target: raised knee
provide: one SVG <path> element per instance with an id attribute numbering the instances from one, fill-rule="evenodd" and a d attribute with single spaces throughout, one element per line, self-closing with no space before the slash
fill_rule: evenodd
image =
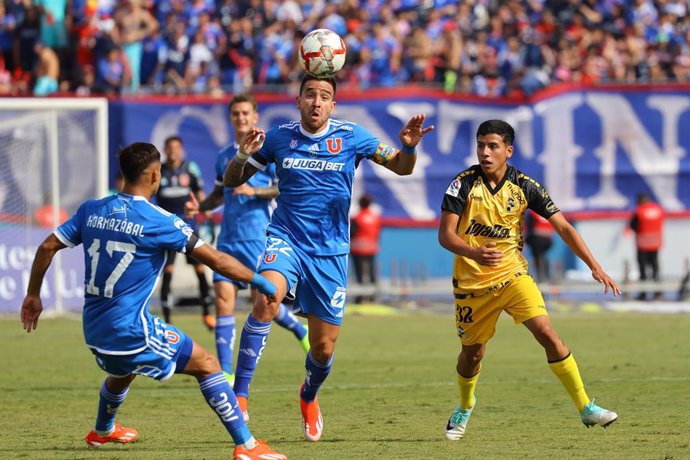
<path id="1" fill-rule="evenodd" d="M 259 298 L 254 304 L 252 312 L 252 316 L 257 320 L 263 322 L 269 322 L 273 320 L 277 314 L 278 310 L 272 307 L 272 305 L 267 303 L 263 299 Z"/>
<path id="2" fill-rule="evenodd" d="M 220 364 L 216 356 L 208 352 L 207 352 L 199 359 L 198 364 L 199 370 L 202 375 L 209 375 L 214 374 L 221 371 Z"/>

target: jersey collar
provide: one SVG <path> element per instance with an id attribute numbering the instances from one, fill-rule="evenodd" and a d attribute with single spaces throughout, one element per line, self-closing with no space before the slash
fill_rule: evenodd
<path id="1" fill-rule="evenodd" d="M 314 139 L 322 137 L 326 135 L 330 130 L 331 125 L 331 121 L 330 117 L 327 121 L 326 127 L 322 131 L 313 134 L 306 131 L 303 127 L 300 120 L 299 126 L 300 132 L 305 136 L 309 138 Z"/>

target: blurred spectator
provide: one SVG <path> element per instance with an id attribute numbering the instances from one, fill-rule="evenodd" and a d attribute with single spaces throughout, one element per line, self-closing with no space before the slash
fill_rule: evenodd
<path id="1" fill-rule="evenodd" d="M 137 93 L 141 82 L 140 74 L 144 39 L 150 36 L 158 27 L 158 23 L 154 17 L 145 9 L 141 5 L 142 0 L 121 0 L 114 13 L 115 27 L 113 30 L 113 39 L 116 44 L 120 46 L 128 62 L 131 75 L 129 86 L 132 93 Z"/>
<path id="2" fill-rule="evenodd" d="M 343 0 L 339 1 L 211 0 L 0 0 L 0 55 L 10 76 L 2 75 L 3 91 L 17 94 L 36 76 L 34 46 L 39 39 L 58 54 L 63 78 L 69 78 L 72 90 L 81 86 L 84 65 L 94 66 L 98 81 L 100 64 L 114 46 L 120 47 L 127 59 L 129 92 L 138 92 L 141 83 L 147 92 L 209 92 L 211 79 L 232 92 L 248 91 L 252 85 L 283 85 L 297 81 L 300 70 L 296 62 L 296 48 L 304 34 L 316 28 L 330 28 L 342 36 L 348 48 L 347 64 L 337 77 L 345 84 L 367 87 L 404 85 L 411 82 L 444 89 L 449 92 L 469 92 L 486 97 L 525 97 L 557 82 L 590 85 L 614 83 L 657 83 L 690 82 L 690 21 L 687 17 L 687 2 L 679 0 L 579 0 L 567 2 L 512 0 L 508 2 L 456 0 L 419 1 Z"/>
<path id="3" fill-rule="evenodd" d="M 54 50 L 39 42 L 35 44 L 35 52 L 38 57 L 35 74 L 36 76 L 36 82 L 33 91 L 34 96 L 45 96 L 57 92 L 59 88 L 58 84 L 58 80 L 60 72 L 60 65 L 58 56 Z"/>
<path id="4" fill-rule="evenodd" d="M 377 271 L 376 256 L 379 251 L 379 241 L 381 229 L 381 216 L 371 208 L 372 198 L 368 195 L 362 195 L 359 200 L 360 211 L 351 219 L 351 243 L 350 252 L 353 262 L 357 283 L 362 286 L 373 288 L 377 282 Z M 366 300 L 371 302 L 375 300 L 375 295 L 357 295 L 354 303 L 361 303 Z"/>
<path id="5" fill-rule="evenodd" d="M 130 75 L 126 59 L 122 55 L 121 49 L 113 45 L 107 52 L 105 56 L 99 59 L 96 83 L 99 92 L 109 95 L 118 95 L 129 82 Z"/>
<path id="6" fill-rule="evenodd" d="M 659 267 L 658 254 L 663 244 L 663 227 L 665 215 L 663 208 L 651 200 L 648 194 L 642 193 L 637 196 L 637 206 L 634 214 L 630 221 L 629 226 L 636 234 L 637 259 L 639 272 L 639 280 L 644 281 L 650 279 L 657 282 L 659 281 Z M 647 293 L 643 291 L 638 294 L 638 300 L 648 300 Z M 660 298 L 662 293 L 656 292 L 653 298 Z"/>
<path id="7" fill-rule="evenodd" d="M 0 1 L 0 69 L 10 72 L 14 71 L 14 62 L 13 39 L 17 23 L 16 19 L 13 14 L 8 13 L 4 3 Z"/>

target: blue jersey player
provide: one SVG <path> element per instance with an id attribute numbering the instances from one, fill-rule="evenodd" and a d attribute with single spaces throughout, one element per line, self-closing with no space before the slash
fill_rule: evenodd
<path id="1" fill-rule="evenodd" d="M 195 162 L 184 160 L 185 152 L 181 137 L 171 136 L 166 139 L 164 145 L 166 160 L 161 169 L 161 184 L 156 196 L 157 204 L 162 208 L 184 219 L 184 206 L 190 193 L 203 199 L 203 180 L 199 169 Z M 202 308 L 202 319 L 209 329 L 213 329 L 213 319 L 208 312 L 210 303 L 209 288 L 203 265 L 195 259 L 187 255 L 186 260 L 188 264 L 193 266 L 198 281 L 199 291 L 199 302 Z M 169 251 L 167 262 L 164 269 L 160 294 L 161 305 L 165 321 L 171 324 L 171 314 L 172 310 L 169 299 L 176 255 L 176 251 Z M 186 223 L 192 228 L 196 230 L 196 220 L 186 219 Z"/>
<path id="2" fill-rule="evenodd" d="M 365 129 L 355 124 L 329 118 L 335 106 L 336 84 L 334 78 L 320 79 L 308 75 L 303 79 L 296 102 L 301 114 L 301 120 L 274 127 L 267 133 L 258 128 L 248 131 L 240 145 L 240 149 L 229 164 L 224 176 L 225 186 L 236 187 L 271 164 L 275 165 L 280 188 L 277 205 L 268 227 L 264 253 L 257 270 L 276 285 L 278 302 L 288 294 L 295 296 L 294 310 L 308 318 L 310 349 L 306 359 L 306 379 L 300 389 L 303 434 L 308 441 L 317 441 L 322 435 L 323 421 L 316 397 L 317 391 L 330 372 L 335 344 L 343 318 L 347 281 L 346 276 L 349 247 L 349 212 L 355 169 L 361 160 L 371 160 L 400 175 L 411 175 L 416 161 L 416 145 L 434 126 L 423 128 L 424 115 L 413 116 L 399 134 L 402 148 L 398 149 L 382 143 Z M 250 349 L 253 353 L 239 353 L 235 388 L 239 395 L 246 392 L 259 355 L 265 344 L 271 320 L 278 312 L 278 303 L 258 297 L 241 336 L 240 349 Z"/>
<path id="3" fill-rule="evenodd" d="M 255 440 L 242 417 L 234 395 L 215 357 L 174 326 L 168 324 L 151 314 L 148 309 L 152 293 L 165 265 L 168 249 L 192 255 L 198 260 L 229 278 L 250 283 L 274 302 L 275 285 L 232 258 L 203 243 L 185 222 L 148 201 L 158 190 L 161 178 L 160 152 L 150 143 L 133 143 L 119 152 L 119 162 L 125 181 L 123 191 L 112 196 L 83 203 L 74 215 L 43 242 L 38 249 L 33 263 L 26 297 L 22 305 L 21 318 L 25 331 L 30 332 L 35 329 L 42 309 L 40 291 L 43 280 L 53 258 L 59 250 L 83 244 L 85 263 L 85 299 L 83 313 L 83 327 L 86 345 L 94 354 L 97 363 L 108 375 L 101 387 L 95 428 L 86 436 L 86 443 L 94 448 L 108 442 L 129 443 L 138 437 L 137 431 L 115 423 L 114 419 L 136 374 L 163 381 L 177 373 L 184 373 L 197 378 L 204 399 L 220 419 L 236 444 L 233 459 L 286 458 L 270 449 L 265 443 Z"/>
<path id="4" fill-rule="evenodd" d="M 256 267 L 264 248 L 266 230 L 270 217 L 272 199 L 279 195 L 275 179 L 275 170 L 272 166 L 256 174 L 244 184 L 234 188 L 223 186 L 223 175 L 228 163 L 235 155 L 247 131 L 255 127 L 259 117 L 256 100 L 250 94 L 238 94 L 229 102 L 229 117 L 234 133 L 235 142 L 220 151 L 216 161 L 216 183 L 213 191 L 207 198 L 198 203 L 194 199 L 186 203 L 185 211 L 188 216 L 213 209 L 223 204 L 223 218 L 217 244 L 219 250 L 233 256 L 247 266 Z M 246 283 L 231 280 L 215 272 L 213 277 L 216 300 L 216 342 L 218 357 L 222 368 L 230 381 L 234 381 L 233 358 L 235 335 L 235 318 L 234 314 L 238 290 L 246 287 Z M 309 346 L 306 329 L 287 307 L 282 304 L 275 319 L 278 324 L 293 332 L 306 351 Z M 237 393 L 238 401 L 246 416 L 246 402 L 247 394 Z M 256 292 L 252 291 L 252 302 L 256 296 Z"/>

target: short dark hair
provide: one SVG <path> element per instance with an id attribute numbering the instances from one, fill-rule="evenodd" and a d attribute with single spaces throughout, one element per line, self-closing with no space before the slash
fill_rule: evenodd
<path id="1" fill-rule="evenodd" d="M 481 123 L 477 130 L 476 137 L 492 134 L 498 134 L 507 146 L 512 146 L 515 138 L 515 133 L 513 127 L 508 123 L 502 120 L 488 120 Z"/>
<path id="2" fill-rule="evenodd" d="M 258 111 L 258 104 L 255 98 L 251 94 L 247 93 L 240 93 L 233 96 L 229 103 L 228 108 L 230 111 L 235 104 L 246 102 L 250 103 L 255 111 Z"/>
<path id="3" fill-rule="evenodd" d="M 166 138 L 164 142 L 164 147 L 167 147 L 171 142 L 175 142 L 176 141 L 183 145 L 185 145 L 184 144 L 182 140 L 179 136 L 175 135 L 174 135 Z"/>
<path id="4" fill-rule="evenodd" d="M 365 209 L 369 207 L 372 204 L 373 200 L 371 196 L 367 194 L 365 194 L 361 196 L 359 200 L 359 204 L 360 208 Z"/>
<path id="5" fill-rule="evenodd" d="M 305 74 L 301 82 L 299 92 L 300 97 L 307 82 L 316 80 L 317 81 L 325 81 L 331 84 L 333 91 L 333 96 L 335 96 L 336 90 L 336 82 L 335 78 L 331 76 L 327 77 L 317 77 L 313 75 L 309 74 Z"/>
<path id="6" fill-rule="evenodd" d="M 145 169 L 153 163 L 160 162 L 161 154 L 153 144 L 141 142 L 135 142 L 121 149 L 118 154 L 118 159 L 121 171 L 125 180 L 129 183 L 136 183 Z"/>

